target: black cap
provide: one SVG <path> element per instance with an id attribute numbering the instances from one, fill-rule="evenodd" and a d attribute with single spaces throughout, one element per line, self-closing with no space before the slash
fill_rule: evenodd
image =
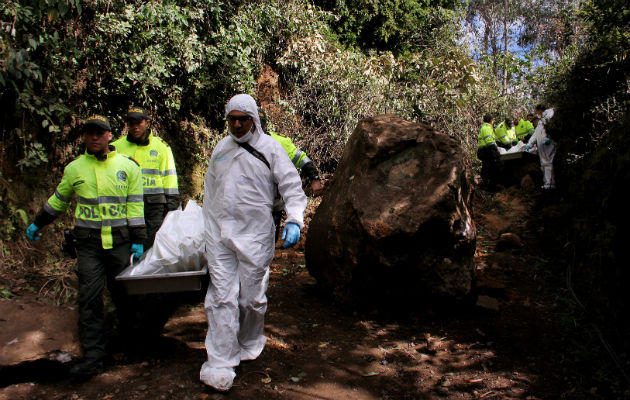
<path id="1" fill-rule="evenodd" d="M 126 120 L 134 119 L 135 120 L 140 121 L 144 119 L 149 119 L 149 118 L 145 109 L 140 107 L 134 106 L 133 106 L 129 108 L 127 113 Z"/>
<path id="2" fill-rule="evenodd" d="M 94 114 L 87 118 L 86 119 L 83 126 L 85 130 L 88 126 L 95 126 L 106 131 L 111 131 L 111 128 L 109 122 L 107 118 L 103 116 L 98 114 Z"/>

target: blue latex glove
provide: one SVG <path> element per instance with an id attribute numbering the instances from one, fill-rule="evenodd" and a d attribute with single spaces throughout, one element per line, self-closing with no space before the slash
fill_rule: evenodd
<path id="1" fill-rule="evenodd" d="M 36 224 L 32 223 L 28 227 L 26 231 L 26 237 L 31 241 L 36 241 L 40 239 L 39 235 L 36 233 L 38 232 L 40 228 L 35 225 Z"/>
<path id="2" fill-rule="evenodd" d="M 550 138 L 546 138 L 544 143 L 547 144 L 549 144 L 551 142 Z"/>
<path id="3" fill-rule="evenodd" d="M 140 259 L 144 251 L 143 250 L 143 245 L 141 244 L 132 244 L 130 249 L 133 254 L 134 252 L 134 258 L 136 259 Z"/>
<path id="4" fill-rule="evenodd" d="M 526 151 L 529 151 L 531 148 L 528 144 L 526 147 Z"/>
<path id="5" fill-rule="evenodd" d="M 282 240 L 286 240 L 285 241 L 282 247 L 286 248 L 290 247 L 294 245 L 299 241 L 300 235 L 300 229 L 298 224 L 290 222 L 285 225 L 282 236 Z"/>

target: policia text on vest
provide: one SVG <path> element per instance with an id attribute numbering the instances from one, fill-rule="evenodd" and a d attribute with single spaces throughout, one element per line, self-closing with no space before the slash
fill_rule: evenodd
<path id="1" fill-rule="evenodd" d="M 154 135 L 150 127 L 150 119 L 145 109 L 141 107 L 131 106 L 126 114 L 127 130 L 127 135 L 119 138 L 113 144 L 118 151 L 131 157 L 139 163 L 142 171 L 143 192 L 144 200 L 144 214 L 147 230 L 147 238 L 144 244 L 145 249 L 152 246 L 155 236 L 168 212 L 177 209 L 179 205 L 178 181 L 174 158 L 170 147 L 164 140 Z"/>
<path id="2" fill-rule="evenodd" d="M 34 241 L 39 239 L 38 231 L 53 221 L 68 209 L 74 196 L 77 200 L 74 231 L 76 238 L 79 316 L 79 333 L 85 359 L 70 369 L 71 374 L 79 376 L 92 376 L 103 370 L 103 359 L 106 354 L 105 331 L 103 304 L 103 293 L 106 281 L 119 318 L 120 328 L 131 325 L 132 313 L 124 288 L 115 280 L 115 276 L 128 266 L 131 254 L 141 256 L 146 235 L 142 181 L 142 175 L 139 165 L 128 156 L 118 153 L 114 147 L 109 145 L 112 135 L 108 120 L 99 114 L 85 119 L 82 138 L 86 146 L 86 152 L 66 166 L 61 181 L 52 195 L 39 211 L 26 233 L 27 238 Z"/>

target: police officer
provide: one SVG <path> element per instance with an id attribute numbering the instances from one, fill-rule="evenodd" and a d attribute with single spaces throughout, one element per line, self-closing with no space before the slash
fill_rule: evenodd
<path id="1" fill-rule="evenodd" d="M 500 159 L 500 154 L 495 140 L 495 136 L 493 126 L 494 119 L 491 114 L 487 114 L 483 117 L 483 121 L 478 138 L 477 156 L 481 160 L 482 164 L 481 176 L 484 188 L 490 191 L 495 191 L 499 179 L 501 166 Z"/>
<path id="2" fill-rule="evenodd" d="M 523 141 L 521 142 L 526 143 L 533 134 L 535 129 L 532 123 L 533 118 L 534 120 L 534 115 L 529 113 L 526 120 L 521 119 L 517 124 L 515 130 L 516 135 L 518 140 Z"/>
<path id="3" fill-rule="evenodd" d="M 125 291 L 114 279 L 129 263 L 130 254 L 141 257 L 146 236 L 142 192 L 142 175 L 138 164 L 109 145 L 112 135 L 108 119 L 101 115 L 93 115 L 84 121 L 82 138 L 87 151 L 66 166 L 61 182 L 26 231 L 27 238 L 32 241 L 39 240 L 39 230 L 66 211 L 74 194 L 77 198 L 74 233 L 77 239 L 78 273 L 79 333 L 84 352 L 84 360 L 72 367 L 70 373 L 79 376 L 92 376 L 102 372 L 105 353 L 103 302 L 103 289 L 106 282 L 122 323 L 129 315 L 124 304 Z"/>
<path id="4" fill-rule="evenodd" d="M 141 107 L 131 106 L 126 115 L 127 135 L 119 138 L 113 144 L 118 151 L 131 157 L 139 163 L 142 170 L 142 174 L 144 197 L 144 213 L 147 229 L 147 238 L 143 245 L 148 249 L 153 245 L 156 234 L 162 224 L 167 213 L 178 208 L 179 202 L 178 179 L 173 155 L 170 146 L 162 139 L 154 135 L 150 127 L 150 119 L 145 109 Z M 151 294 L 140 296 L 135 296 L 129 301 L 134 304 L 135 314 L 132 327 L 125 338 L 126 343 L 130 345 L 130 350 L 141 353 L 154 350 L 154 341 L 159 340 L 164 325 L 175 311 L 184 299 L 176 294 Z"/>
<path id="5" fill-rule="evenodd" d="M 497 147 L 501 147 L 508 150 L 512 147 L 512 142 L 509 131 L 511 128 L 513 122 L 508 119 L 504 119 L 506 120 L 500 122 L 494 129 L 494 139 Z"/>
<path id="6" fill-rule="evenodd" d="M 292 142 L 290 138 L 283 135 L 267 129 L 267 119 L 266 114 L 262 108 L 258 108 L 258 113 L 263 131 L 281 144 L 295 167 L 303 172 L 310 181 L 311 190 L 314 196 L 320 196 L 323 192 L 323 186 L 320 179 L 318 171 L 314 164 L 305 152 L 295 146 Z M 275 236 L 276 242 L 279 235 L 280 224 L 284 210 L 284 203 L 280 197 L 276 196 L 272 213 L 276 229 Z"/>
<path id="7" fill-rule="evenodd" d="M 116 140 L 113 144 L 119 152 L 128 155 L 138 162 L 142 169 L 142 173 L 144 196 L 144 215 L 147 227 L 147 239 L 144 243 L 145 248 L 152 247 L 156 233 L 160 227 L 168 211 L 177 209 L 179 205 L 178 179 L 173 155 L 170 146 L 162 139 L 154 135 L 150 128 L 150 120 L 145 108 L 133 106 L 128 109 L 126 117 L 128 134 Z"/>
<path id="8" fill-rule="evenodd" d="M 516 134 L 516 127 L 513 121 L 509 119 L 506 119 L 505 122 L 506 126 L 509 126 L 509 129 L 507 129 L 507 137 L 511 144 L 511 146 L 516 146 L 518 142 Z"/>

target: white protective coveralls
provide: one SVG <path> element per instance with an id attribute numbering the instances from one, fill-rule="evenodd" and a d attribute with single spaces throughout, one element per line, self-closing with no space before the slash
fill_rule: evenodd
<path id="1" fill-rule="evenodd" d="M 549 143 L 546 143 L 548 137 L 546 133 L 545 125 L 554 116 L 554 110 L 550 108 L 546 110 L 542 113 L 542 117 L 536 127 L 534 133 L 530 138 L 527 144 L 530 148 L 535 143 L 536 143 L 540 160 L 543 177 L 543 189 L 555 189 L 555 178 L 553 168 L 553 161 L 556 150 L 555 142 L 550 139 Z"/>
<path id="2" fill-rule="evenodd" d="M 218 390 L 226 391 L 231 388 L 235 375 L 234 368 L 243 360 L 254 360 L 262 351 L 266 341 L 263 333 L 265 312 L 267 307 L 266 291 L 269 277 L 269 266 L 274 254 L 274 237 L 275 229 L 272 216 L 272 208 L 277 188 L 285 203 L 287 222 L 293 222 L 304 228 L 303 215 L 307 202 L 297 170 L 280 144 L 262 131 L 255 100 L 250 96 L 241 94 L 232 98 L 226 108 L 226 117 L 233 110 L 241 111 L 252 117 L 254 125 L 251 131 L 238 139 L 231 134 L 219 142 L 212 153 L 204 184 L 205 188 L 203 211 L 205 227 L 206 253 L 211 280 L 205 300 L 205 308 L 208 320 L 208 330 L 205 342 L 208 359 L 201 367 L 200 380 Z M 268 160 L 270 168 L 239 145 L 236 140 L 246 141 Z"/>

